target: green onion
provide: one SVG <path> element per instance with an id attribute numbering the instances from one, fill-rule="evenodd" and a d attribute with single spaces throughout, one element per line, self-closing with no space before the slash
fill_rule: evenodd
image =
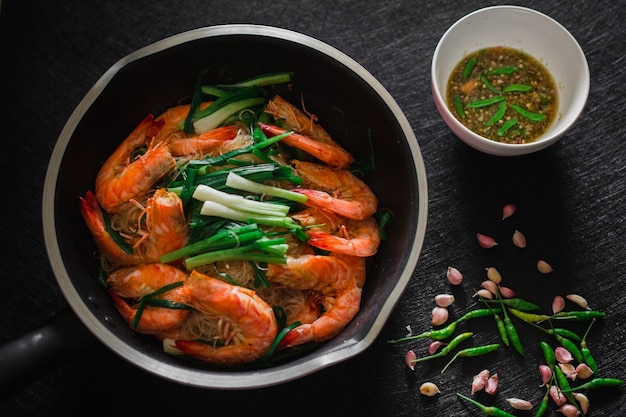
<path id="1" fill-rule="evenodd" d="M 305 195 L 284 189 L 255 182 L 242 177 L 231 171 L 228 175 L 226 181 L 226 185 L 232 188 L 253 193 L 267 195 L 282 198 L 300 203 L 304 203 L 308 200 Z"/>
<path id="2" fill-rule="evenodd" d="M 221 250 L 202 254 L 188 258 L 184 261 L 185 267 L 190 270 L 200 266 L 222 261 L 232 261 L 237 260 L 246 261 L 276 263 L 286 263 L 286 253 L 288 246 L 284 238 L 276 239 L 260 239 L 250 244 L 237 248 Z"/>
<path id="3" fill-rule="evenodd" d="M 522 107 L 518 106 L 519 105 L 510 104 L 510 107 L 519 114 L 533 122 L 540 122 L 546 119 L 546 115 L 545 114 L 533 113 L 528 111 Z"/>
<path id="4" fill-rule="evenodd" d="M 246 108 L 260 105 L 265 102 L 265 98 L 261 97 L 255 97 L 236 101 L 225 106 L 203 118 L 196 120 L 193 124 L 195 131 L 200 134 L 216 128 L 225 120 L 230 116 Z"/>
<path id="5" fill-rule="evenodd" d="M 191 102 L 189 112 L 185 119 L 183 123 L 183 128 L 184 132 L 188 134 L 192 133 L 193 129 L 193 117 L 197 110 L 200 106 L 202 100 L 201 81 L 207 70 L 203 70 L 198 76 L 194 87 L 194 91 Z"/>
<path id="6" fill-rule="evenodd" d="M 486 123 L 486 126 L 490 126 L 502 118 L 506 112 L 507 106 L 505 102 L 500 102 L 500 103 L 497 110 L 490 120 Z"/>
<path id="7" fill-rule="evenodd" d="M 289 211 L 290 207 L 285 205 L 258 201 L 247 199 L 240 195 L 227 193 L 213 188 L 206 185 L 199 184 L 193 194 L 193 198 L 202 201 L 211 201 L 225 205 L 240 210 L 263 215 L 280 216 L 285 216 Z M 249 181 L 244 179 L 244 181 Z"/>
<path id="8" fill-rule="evenodd" d="M 489 106 L 496 103 L 500 102 L 504 100 L 504 96 L 498 95 L 500 96 L 496 96 L 485 99 L 473 101 L 467 104 L 467 107 L 472 108 L 477 108 Z"/>
<path id="9" fill-rule="evenodd" d="M 247 223 L 256 223 L 267 226 L 287 228 L 297 228 L 300 226 L 291 218 L 286 216 L 266 215 L 240 210 L 211 201 L 205 201 L 201 207 L 200 214 L 208 216 L 213 216 L 225 218 L 231 220 Z"/>
<path id="10" fill-rule="evenodd" d="M 294 73 L 292 72 L 278 72 L 280 73 L 275 73 L 260 75 L 234 84 L 222 85 L 218 85 L 218 87 L 227 88 L 254 87 L 259 87 L 276 84 L 286 83 L 292 80 Z"/>

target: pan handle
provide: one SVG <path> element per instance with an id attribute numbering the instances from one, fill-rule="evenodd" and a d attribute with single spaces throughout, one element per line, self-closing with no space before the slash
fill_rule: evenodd
<path id="1" fill-rule="evenodd" d="M 97 339 L 86 328 L 71 309 L 66 308 L 40 327 L 0 347 L 0 396 L 2 400 L 8 399 L 36 380 L 64 364 L 84 352 L 97 343 Z"/>

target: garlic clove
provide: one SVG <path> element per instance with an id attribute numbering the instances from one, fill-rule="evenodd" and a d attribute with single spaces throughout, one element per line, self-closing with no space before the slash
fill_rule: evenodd
<path id="1" fill-rule="evenodd" d="M 477 233 L 476 237 L 478 242 L 480 246 L 486 249 L 488 249 L 498 245 L 498 244 L 495 240 L 495 239 L 487 235 L 479 233 Z"/>
<path id="2" fill-rule="evenodd" d="M 533 404 L 528 401 L 517 398 L 507 398 L 506 400 L 511 406 L 513 408 L 517 410 L 530 410 L 534 407 L 531 405 Z"/>
<path id="3" fill-rule="evenodd" d="M 562 406 L 567 403 L 567 400 L 564 394 L 565 393 L 562 393 L 560 389 L 554 385 L 551 385 L 549 392 L 550 396 L 555 404 L 558 406 Z"/>
<path id="4" fill-rule="evenodd" d="M 479 391 L 481 391 L 486 385 L 488 381 L 489 377 L 489 370 L 485 369 L 473 377 L 472 384 L 472 389 L 471 393 L 472 395 Z"/>
<path id="5" fill-rule="evenodd" d="M 420 394 L 430 397 L 431 397 L 441 392 L 438 387 L 434 383 L 430 382 L 426 382 L 422 384 L 421 385 L 419 389 Z"/>
<path id="6" fill-rule="evenodd" d="M 556 410 L 558 412 L 562 414 L 566 417 L 575 417 L 580 415 L 580 413 L 576 407 L 577 406 L 575 406 L 571 404 L 564 404 Z"/>
<path id="7" fill-rule="evenodd" d="M 445 345 L 448 344 L 440 341 L 434 341 L 430 343 L 427 350 L 430 355 L 431 355 L 435 354 L 440 347 Z"/>
<path id="8" fill-rule="evenodd" d="M 555 357 L 558 362 L 563 364 L 571 362 L 573 359 L 573 357 L 570 351 L 563 347 L 560 346 L 555 348 Z"/>
<path id="9" fill-rule="evenodd" d="M 494 267 L 489 267 L 487 268 L 486 269 L 487 273 L 487 277 L 488 279 L 496 284 L 500 284 L 502 280 L 502 277 L 498 270 Z"/>
<path id="10" fill-rule="evenodd" d="M 444 308 L 449 306 L 455 301 L 455 297 L 453 295 L 449 294 L 438 294 L 435 298 L 436 305 L 439 307 L 444 307 Z"/>
<path id="11" fill-rule="evenodd" d="M 589 406 L 589 400 L 588 398 L 585 394 L 581 393 L 575 393 L 577 392 L 573 393 L 574 398 L 577 400 L 581 410 L 584 415 L 588 414 Z"/>
<path id="12" fill-rule="evenodd" d="M 494 295 L 496 295 L 498 291 L 498 288 L 497 284 L 490 280 L 486 280 L 481 283 L 481 287 L 484 289 L 488 290 L 490 292 Z"/>
<path id="13" fill-rule="evenodd" d="M 499 289 L 500 295 L 504 298 L 511 298 L 515 297 L 515 291 L 507 287 L 500 286 Z"/>
<path id="14" fill-rule="evenodd" d="M 439 307 L 435 307 L 432 311 L 432 325 L 437 326 L 444 324 L 448 319 L 449 315 L 447 308 Z"/>
<path id="15" fill-rule="evenodd" d="M 494 294 L 490 291 L 484 288 L 479 290 L 473 295 L 484 299 L 489 299 L 489 300 L 493 299 Z"/>
<path id="16" fill-rule="evenodd" d="M 519 230 L 515 230 L 512 238 L 513 244 L 519 248 L 525 248 L 527 243 L 526 240 L 525 236 Z"/>
<path id="17" fill-rule="evenodd" d="M 418 358 L 413 350 L 410 350 L 406 352 L 405 357 L 405 362 L 408 367 L 412 370 L 416 369 L 415 368 L 415 363 L 414 361 Z"/>
<path id="18" fill-rule="evenodd" d="M 580 363 L 575 367 L 576 375 L 581 379 L 587 379 L 593 376 L 594 372 L 588 365 L 584 363 Z"/>
<path id="19" fill-rule="evenodd" d="M 462 273 L 456 268 L 449 266 L 447 270 L 447 278 L 450 284 L 454 285 L 458 285 L 462 283 L 463 277 Z"/>
<path id="20" fill-rule="evenodd" d="M 497 373 L 490 376 L 485 387 L 485 392 L 491 395 L 494 395 L 497 391 L 499 380 L 498 374 Z"/>
<path id="21" fill-rule="evenodd" d="M 575 368 L 573 364 L 569 363 L 558 363 L 558 365 L 565 376 L 573 381 L 577 378 L 576 368 Z"/>
<path id="22" fill-rule="evenodd" d="M 566 298 L 571 301 L 578 305 L 580 307 L 587 310 L 591 310 L 588 303 L 585 298 L 579 295 L 575 294 L 570 294 L 566 295 Z"/>
<path id="23" fill-rule="evenodd" d="M 554 297 L 552 304 L 552 310 L 554 314 L 555 314 L 563 310 L 565 306 L 565 300 L 562 296 L 558 295 Z"/>
<path id="24" fill-rule="evenodd" d="M 539 366 L 539 371 L 542 382 L 542 385 L 539 386 L 541 387 L 545 386 L 551 381 L 552 377 L 552 371 L 550 367 L 546 365 L 542 364 L 540 365 Z"/>
<path id="25" fill-rule="evenodd" d="M 539 272 L 546 274 L 553 272 L 553 270 L 552 266 L 545 261 L 543 260 L 538 260 L 537 263 L 537 268 Z"/>
<path id="26" fill-rule="evenodd" d="M 502 214 L 502 220 L 504 220 L 510 217 L 514 214 L 516 210 L 516 206 L 514 204 L 508 203 L 503 207 Z"/>

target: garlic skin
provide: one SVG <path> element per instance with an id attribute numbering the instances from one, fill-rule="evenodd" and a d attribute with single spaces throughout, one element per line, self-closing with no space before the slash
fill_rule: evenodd
<path id="1" fill-rule="evenodd" d="M 486 269 L 487 273 L 487 277 L 488 279 L 496 284 L 500 284 L 502 280 L 502 277 L 498 270 L 494 267 L 489 267 L 487 268 Z"/>
<path id="2" fill-rule="evenodd" d="M 484 234 L 478 233 L 477 233 L 476 237 L 479 244 L 482 248 L 488 249 L 498 245 L 498 244 L 493 237 Z"/>
<path id="3" fill-rule="evenodd" d="M 439 307 L 443 307 L 444 308 L 448 307 L 455 301 L 455 297 L 453 295 L 449 294 L 438 294 L 435 298 L 436 305 Z"/>
<path id="4" fill-rule="evenodd" d="M 420 394 L 430 397 L 435 396 L 435 395 L 440 393 L 441 392 L 438 387 L 434 383 L 430 382 L 426 382 L 422 384 L 421 385 L 419 389 Z"/>
<path id="5" fill-rule="evenodd" d="M 507 398 L 506 400 L 511 406 L 513 408 L 517 410 L 530 410 L 534 407 L 531 405 L 533 404 L 528 401 L 517 398 Z"/>
<path id="6" fill-rule="evenodd" d="M 543 260 L 538 260 L 537 263 L 537 268 L 540 273 L 547 274 L 553 272 L 553 270 L 552 266 L 545 261 Z"/>
<path id="7" fill-rule="evenodd" d="M 448 280 L 450 284 L 455 285 L 459 285 L 461 284 L 463 280 L 463 276 L 461 272 L 457 269 L 453 267 L 449 266 L 446 275 Z"/>
<path id="8" fill-rule="evenodd" d="M 440 307 L 435 307 L 432 311 L 432 325 L 437 326 L 444 324 L 448 320 L 449 314 L 448 310 L 446 308 Z"/>
<path id="9" fill-rule="evenodd" d="M 573 364 L 569 363 L 558 363 L 558 365 L 561 370 L 565 376 L 573 381 L 577 379 L 577 374 L 576 369 Z"/>
<path id="10" fill-rule="evenodd" d="M 552 304 L 552 310 L 554 314 L 555 314 L 563 310 L 565 306 L 565 300 L 562 296 L 558 295 L 554 297 Z"/>
<path id="11" fill-rule="evenodd" d="M 504 220 L 510 217 L 514 214 L 516 210 L 516 206 L 510 202 L 503 207 L 502 214 L 502 220 Z"/>
<path id="12" fill-rule="evenodd" d="M 583 379 L 587 379 L 593 376 L 594 372 L 588 365 L 584 363 L 581 363 L 576 366 L 575 371 L 578 378 Z"/>
<path id="13" fill-rule="evenodd" d="M 408 367 L 412 370 L 416 369 L 415 368 L 415 364 L 416 363 L 412 362 L 418 358 L 413 350 L 410 350 L 406 352 L 405 357 L 405 362 Z"/>
<path id="14" fill-rule="evenodd" d="M 570 363 L 573 359 L 573 357 L 570 351 L 563 347 L 560 346 L 555 348 L 555 357 L 558 362 L 563 364 L 568 363 Z"/>
<path id="15" fill-rule="evenodd" d="M 513 244 L 519 248 L 525 248 L 527 244 L 525 236 L 518 230 L 515 230 L 512 239 Z"/>

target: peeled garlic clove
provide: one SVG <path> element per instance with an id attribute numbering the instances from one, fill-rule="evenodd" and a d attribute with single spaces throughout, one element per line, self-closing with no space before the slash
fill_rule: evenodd
<path id="1" fill-rule="evenodd" d="M 450 284 L 454 285 L 458 285 L 462 283 L 463 277 L 462 273 L 457 269 L 453 267 L 448 267 L 447 272 L 447 278 Z"/>
<path id="2" fill-rule="evenodd" d="M 511 298 L 515 297 L 515 291 L 507 287 L 500 286 L 499 289 L 500 295 L 504 298 Z"/>
<path id="3" fill-rule="evenodd" d="M 498 375 L 497 373 L 490 376 L 485 387 L 485 392 L 491 395 L 494 395 L 497 391 L 499 380 Z"/>
<path id="4" fill-rule="evenodd" d="M 538 262 L 537 260 L 537 268 L 539 272 L 546 274 L 550 273 L 554 270 L 553 269 L 550 264 L 543 260 L 539 260 Z"/>
<path id="5" fill-rule="evenodd" d="M 455 301 L 455 297 L 453 295 L 449 294 L 440 294 L 436 296 L 435 297 L 435 301 L 437 306 L 441 307 L 445 307 L 444 308 L 449 306 Z"/>
<path id="6" fill-rule="evenodd" d="M 525 248 L 526 246 L 526 239 L 524 235 L 518 230 L 515 230 L 512 239 L 514 245 L 520 248 Z"/>
<path id="7" fill-rule="evenodd" d="M 507 398 L 506 400 L 511 406 L 513 408 L 517 410 L 531 410 L 533 406 L 531 405 L 533 404 L 528 401 L 517 398 Z"/>
<path id="8" fill-rule="evenodd" d="M 419 389 L 420 394 L 430 397 L 440 393 L 438 386 L 431 382 L 426 382 L 422 384 L 421 385 Z"/>
<path id="9" fill-rule="evenodd" d="M 589 400 L 587 396 L 582 393 L 573 393 L 574 398 L 577 400 L 581 410 L 583 414 L 587 415 L 589 408 Z"/>
<path id="10" fill-rule="evenodd" d="M 514 214 L 516 210 L 516 206 L 514 204 L 508 203 L 503 207 L 502 214 L 502 220 L 503 220 L 510 217 Z"/>
<path id="11" fill-rule="evenodd" d="M 405 362 L 408 367 L 412 370 L 416 369 L 415 368 L 415 363 L 414 361 L 418 358 L 413 350 L 410 350 L 406 352 L 405 357 Z"/>
<path id="12" fill-rule="evenodd" d="M 587 310 L 591 310 L 588 303 L 585 298 L 579 295 L 575 294 L 567 294 L 566 298 L 571 301 L 578 305 L 580 307 Z"/>
<path id="13" fill-rule="evenodd" d="M 499 244 L 495 241 L 495 239 L 487 235 L 479 233 L 477 233 L 476 237 L 478 242 L 480 246 L 486 249 L 487 249 L 491 248 Z"/>
<path id="14" fill-rule="evenodd" d="M 578 378 L 583 379 L 587 379 L 593 376 L 594 372 L 588 365 L 584 363 L 581 363 L 576 366 L 575 370 L 578 377 Z"/>
<path id="15" fill-rule="evenodd" d="M 573 357 L 570 351 L 563 347 L 560 346 L 555 349 L 555 356 L 556 360 L 560 363 L 568 363 L 572 361 Z"/>
<path id="16" fill-rule="evenodd" d="M 554 314 L 555 314 L 563 310 L 565 305 L 565 299 L 561 296 L 558 295 L 554 297 L 552 304 L 552 310 Z"/>
<path id="17" fill-rule="evenodd" d="M 433 325 L 436 326 L 444 324 L 448 319 L 449 315 L 449 313 L 447 309 L 442 307 L 435 307 L 432 311 L 432 320 L 431 320 Z"/>
<path id="18" fill-rule="evenodd" d="M 487 277 L 488 279 L 496 284 L 500 284 L 502 280 L 501 274 L 499 272 L 495 267 L 489 267 L 487 268 L 486 269 L 487 273 Z"/>

